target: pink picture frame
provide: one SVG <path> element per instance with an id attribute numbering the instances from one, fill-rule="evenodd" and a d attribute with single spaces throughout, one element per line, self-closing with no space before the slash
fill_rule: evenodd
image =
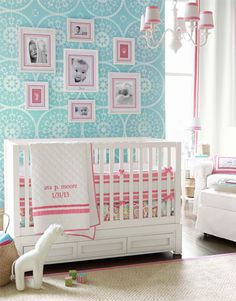
<path id="1" fill-rule="evenodd" d="M 48 110 L 49 106 L 48 99 L 48 83 L 46 82 L 28 82 L 26 83 L 25 84 L 25 106 L 26 110 Z"/>
<path id="2" fill-rule="evenodd" d="M 89 43 L 94 42 L 94 20 L 86 19 L 74 19 L 71 18 L 67 19 L 67 40 L 70 42 L 85 42 Z"/>
<path id="3" fill-rule="evenodd" d="M 110 114 L 140 114 L 141 110 L 140 97 L 140 73 L 116 73 L 112 72 L 108 74 L 108 110 Z"/>
<path id="4" fill-rule="evenodd" d="M 113 38 L 113 63 L 116 64 L 134 65 L 135 63 L 135 39 L 131 38 L 119 38 L 115 37 L 117 38 Z"/>
<path id="5" fill-rule="evenodd" d="M 41 72 L 55 72 L 55 58 L 56 54 L 55 49 L 55 29 L 34 28 L 30 28 L 22 27 L 19 30 L 19 66 L 20 71 L 27 72 L 34 72 L 32 71 Z"/>
<path id="6" fill-rule="evenodd" d="M 90 122 L 95 122 L 96 117 L 95 114 L 95 101 L 93 100 L 70 100 L 68 104 L 68 116 L 69 122 L 77 122 L 81 123 Z"/>
<path id="7" fill-rule="evenodd" d="M 98 54 L 97 50 L 81 49 L 64 49 L 64 88 L 66 92 L 98 92 Z"/>

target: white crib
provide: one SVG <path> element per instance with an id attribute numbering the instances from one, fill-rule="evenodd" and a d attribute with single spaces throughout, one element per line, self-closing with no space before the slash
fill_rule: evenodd
<path id="1" fill-rule="evenodd" d="M 181 148 L 180 143 L 150 138 L 81 138 L 79 139 L 41 139 L 5 140 L 4 150 L 5 174 L 5 211 L 11 216 L 10 234 L 14 237 L 19 253 L 24 253 L 33 248 L 38 238 L 34 233 L 31 205 L 31 175 L 29 145 L 31 143 L 77 141 L 92 143 L 94 174 L 97 206 L 99 210 L 101 223 L 97 228 L 95 240 L 91 240 L 78 236 L 72 236 L 63 238 L 53 245 L 46 263 L 54 263 L 123 256 L 169 251 L 180 254 L 182 249 L 182 231 L 180 219 Z"/>

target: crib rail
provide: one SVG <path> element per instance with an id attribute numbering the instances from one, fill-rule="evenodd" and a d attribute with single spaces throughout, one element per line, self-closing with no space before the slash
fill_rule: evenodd
<path id="1" fill-rule="evenodd" d="M 163 169 L 168 170 L 172 169 L 175 176 L 174 182 L 177 183 L 174 187 L 174 192 L 171 191 L 171 186 L 173 179 L 170 172 L 166 172 L 166 211 L 165 216 L 169 217 L 174 215 L 174 211 L 176 211 L 175 201 L 168 201 L 172 195 L 177 198 L 179 193 L 177 189 L 179 184 L 179 172 L 176 168 L 176 160 L 180 160 L 179 153 L 178 144 L 172 143 L 148 142 L 150 143 L 122 143 L 117 146 L 117 143 L 93 144 L 94 154 L 94 165 L 99 164 L 100 170 L 97 171 L 100 176 L 100 213 L 101 221 L 106 221 L 104 206 L 106 202 L 105 193 L 105 184 L 103 180 L 104 174 L 104 165 L 108 165 L 107 169 L 110 175 L 116 174 L 119 179 L 119 216 L 118 220 L 122 221 L 129 216 L 129 220 L 134 219 L 134 185 L 136 178 L 134 178 L 134 165 L 138 171 L 138 219 L 144 219 L 143 209 L 144 197 L 146 195 L 148 199 L 145 218 L 153 218 L 153 211 L 155 195 L 157 193 L 157 204 L 158 212 L 157 217 L 163 217 L 163 195 L 162 179 Z M 110 215 L 109 222 L 114 219 L 114 200 L 116 199 L 114 195 L 114 179 L 110 178 L 109 188 L 110 204 Z M 128 199 L 129 203 L 129 212 L 124 215 L 126 209 L 124 208 L 127 198 L 125 198 L 125 179 L 128 173 L 129 179 L 128 183 L 129 187 L 129 195 Z M 144 177 L 148 183 L 144 191 Z M 157 181 L 152 181 L 156 170 Z"/>
<path id="2" fill-rule="evenodd" d="M 92 154 L 95 176 L 95 182 L 98 181 L 96 192 L 96 198 L 100 214 L 101 228 L 123 227 L 140 223 L 140 220 L 143 224 L 164 223 L 179 223 L 180 217 L 180 156 L 181 152 L 179 143 L 155 139 L 120 138 L 119 140 L 115 139 L 107 139 L 103 141 L 100 139 L 86 139 L 56 140 L 56 142 L 61 141 L 78 141 L 92 143 L 93 155 Z M 31 194 L 30 161 L 29 144 L 35 140 L 15 141 L 5 141 L 5 195 L 6 211 L 12 214 L 15 221 L 12 230 L 15 236 L 32 234 L 33 230 L 33 224 L 31 212 Z"/>

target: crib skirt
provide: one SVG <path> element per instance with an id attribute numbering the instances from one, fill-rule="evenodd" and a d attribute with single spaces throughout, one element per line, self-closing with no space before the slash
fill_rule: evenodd
<path id="1" fill-rule="evenodd" d="M 132 215 L 134 219 L 144 218 L 148 218 L 149 202 L 151 199 L 152 216 L 153 218 L 158 217 L 158 196 L 157 183 L 159 179 L 157 171 L 152 171 L 151 175 L 151 179 L 149 179 L 149 173 L 144 171 L 141 175 L 138 171 L 134 172 L 132 177 L 133 185 L 133 191 L 132 196 L 129 190 L 131 177 L 128 171 L 124 172 L 117 171 L 112 174 L 106 173 L 102 176 L 98 173 L 94 173 L 94 179 L 96 195 L 96 202 L 99 213 L 100 211 L 100 202 L 103 201 L 103 210 L 104 222 L 111 220 L 110 212 L 113 212 L 113 216 L 112 220 L 120 220 L 121 216 L 124 220 L 128 220 L 130 217 L 130 207 L 133 211 Z M 161 216 L 167 216 L 167 202 L 170 202 L 171 216 L 174 212 L 174 209 L 172 205 L 174 201 L 174 175 L 172 171 L 168 172 L 164 169 L 161 176 Z M 34 226 L 32 211 L 31 178 L 29 178 L 29 182 L 26 186 L 24 176 L 19 176 L 19 192 L 20 200 L 19 198 L 20 218 L 20 227 L 25 227 L 25 189 L 28 189 L 29 193 L 29 226 L 32 227 Z M 103 180 L 103 192 L 101 196 L 100 192 L 100 184 Z M 110 186 L 111 180 L 113 183 L 113 194 L 110 193 Z M 142 181 L 142 192 L 139 191 L 139 182 Z M 123 193 L 120 193 L 120 182 L 122 182 L 123 189 Z M 113 206 L 113 210 L 110 210 L 111 203 Z M 142 208 L 140 212 L 139 207 L 142 203 Z M 151 181 L 151 191 L 150 188 L 149 181 Z M 111 198 L 113 202 L 109 202 Z M 132 201 L 132 206 L 129 205 Z M 142 216 L 139 216 L 141 211 Z M 167 186 L 167 179 L 169 183 Z M 143 200 L 140 202 L 140 198 Z"/>

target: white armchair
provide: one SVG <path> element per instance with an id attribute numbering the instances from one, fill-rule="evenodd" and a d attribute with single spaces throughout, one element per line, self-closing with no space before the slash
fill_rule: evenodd
<path id="1" fill-rule="evenodd" d="M 213 159 L 208 161 L 202 162 L 194 167 L 193 173 L 195 178 L 195 190 L 194 211 L 197 216 L 196 227 L 201 233 L 209 234 L 231 240 L 236 242 L 236 193 L 221 191 L 218 191 L 222 189 L 216 189 L 219 180 L 228 179 L 236 180 L 236 174 L 212 173 L 213 169 Z"/>

